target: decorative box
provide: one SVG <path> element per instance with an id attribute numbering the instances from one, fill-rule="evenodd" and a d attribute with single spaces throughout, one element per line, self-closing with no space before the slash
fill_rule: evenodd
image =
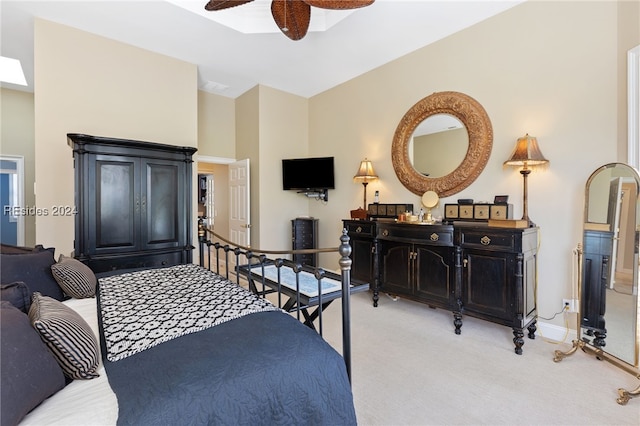
<path id="1" fill-rule="evenodd" d="M 414 207 L 412 203 L 398 204 L 386 204 L 374 203 L 368 205 L 368 214 L 370 218 L 397 218 L 401 214 L 407 211 L 412 212 Z"/>

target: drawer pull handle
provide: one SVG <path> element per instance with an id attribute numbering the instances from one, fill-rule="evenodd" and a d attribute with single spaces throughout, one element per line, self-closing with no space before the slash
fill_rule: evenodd
<path id="1" fill-rule="evenodd" d="M 491 239 L 487 236 L 483 236 L 480 240 L 481 244 L 486 246 L 490 244 L 491 243 Z"/>
<path id="2" fill-rule="evenodd" d="M 386 229 L 385 228 L 382 232 L 383 237 L 384 236 L 388 236 L 389 235 L 389 231 Z"/>
<path id="3" fill-rule="evenodd" d="M 356 233 L 361 233 L 362 231 L 362 227 L 360 226 L 359 225 L 356 229 Z"/>
<path id="4" fill-rule="evenodd" d="M 435 242 L 439 240 L 439 235 L 436 233 L 432 233 L 430 236 L 430 240 Z"/>

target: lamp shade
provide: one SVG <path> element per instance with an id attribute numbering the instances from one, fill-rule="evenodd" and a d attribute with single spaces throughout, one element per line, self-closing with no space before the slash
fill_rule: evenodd
<path id="1" fill-rule="evenodd" d="M 510 166 L 523 166 L 540 165 L 548 163 L 548 160 L 544 158 L 539 148 L 536 138 L 526 134 L 525 136 L 518 139 L 515 148 L 510 157 L 504 164 Z"/>
<path id="2" fill-rule="evenodd" d="M 367 183 L 375 180 L 379 177 L 375 173 L 371 161 L 365 158 L 360 164 L 359 168 L 356 175 L 354 176 L 354 180 L 364 183 Z"/>

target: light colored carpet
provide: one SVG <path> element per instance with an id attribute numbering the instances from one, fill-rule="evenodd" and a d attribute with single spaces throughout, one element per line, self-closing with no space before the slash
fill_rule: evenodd
<path id="1" fill-rule="evenodd" d="M 616 403 L 618 387 L 634 390 L 640 383 L 633 375 L 580 351 L 558 363 L 553 362 L 554 349 L 569 350 L 572 343 L 552 344 L 539 337 L 532 341 L 525 336 L 524 355 L 515 355 L 510 328 L 465 316 L 461 335 L 455 335 L 452 313 L 402 299 L 394 301 L 383 295 L 377 308 L 373 308 L 370 293 L 360 293 L 351 297 L 352 327 L 352 384 L 359 425 L 640 425 L 640 398 L 632 399 L 625 407 Z M 324 313 L 324 337 L 341 352 L 340 302 L 330 306 Z"/>

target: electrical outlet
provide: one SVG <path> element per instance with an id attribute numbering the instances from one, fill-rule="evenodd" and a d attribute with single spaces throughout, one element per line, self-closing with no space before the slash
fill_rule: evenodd
<path id="1" fill-rule="evenodd" d="M 576 299 L 563 299 L 563 305 L 564 307 L 568 307 L 568 310 L 565 312 L 573 313 L 577 312 L 578 304 L 578 300 Z"/>

